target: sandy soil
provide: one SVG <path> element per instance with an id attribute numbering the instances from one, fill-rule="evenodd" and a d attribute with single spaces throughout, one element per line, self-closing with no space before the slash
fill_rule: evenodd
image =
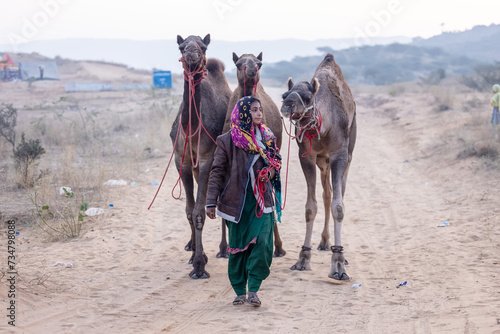
<path id="1" fill-rule="evenodd" d="M 149 183 L 160 180 L 170 154 L 162 158 L 145 160 L 140 163 L 140 172 L 131 180 L 138 184 L 109 188 L 109 202 L 115 204 L 98 219 L 90 221 L 92 228 L 83 238 L 64 242 L 45 242 L 36 228 L 22 227 L 18 238 L 19 276 L 34 278 L 18 286 L 16 330 L 7 325 L 6 314 L 8 285 L 4 277 L 0 282 L 1 331 L 8 333 L 236 333 L 247 332 L 270 333 L 303 333 L 324 332 L 347 333 L 500 333 L 500 232 L 499 179 L 497 174 L 489 175 L 475 159 L 448 160 L 447 151 L 434 142 L 449 124 L 451 112 L 437 113 L 431 110 L 431 99 L 414 95 L 403 98 L 359 93 L 355 98 L 358 104 L 358 136 L 345 197 L 346 215 L 343 230 L 343 239 L 351 281 L 340 284 L 328 278 L 331 253 L 313 250 L 312 271 L 299 272 L 288 269 L 296 262 L 305 234 L 305 182 L 298 162 L 296 143 L 291 144 L 287 201 L 280 230 L 287 256 L 273 260 L 271 275 L 263 284 L 259 295 L 263 304 L 260 308 L 231 305 L 234 295 L 227 277 L 227 260 L 215 258 L 220 238 L 220 220 L 207 220 L 204 232 L 204 246 L 209 259 L 207 269 L 211 276 L 207 281 L 188 278 L 190 253 L 183 251 L 190 234 L 184 211 L 184 200 L 174 200 L 169 193 L 178 177 L 173 170 L 169 171 L 164 186 L 151 210 L 147 210 L 157 188 Z M 312 245 L 319 244 L 324 214 L 319 184 L 317 192 L 319 208 Z M 6 253 L 6 233 L 1 233 L 1 255 Z M 284 138 L 283 155 L 288 157 L 288 138 Z M 56 262 L 72 263 L 72 268 L 53 266 Z M 272 93 L 278 103 L 281 90 L 276 88 Z M 448 227 L 437 227 L 444 221 L 450 222 Z M 407 281 L 406 286 L 398 287 L 398 283 Z"/>

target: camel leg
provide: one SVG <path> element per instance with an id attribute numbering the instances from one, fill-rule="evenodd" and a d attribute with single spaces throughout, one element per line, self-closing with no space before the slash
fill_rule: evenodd
<path id="1" fill-rule="evenodd" d="M 274 244 L 275 246 L 274 257 L 283 257 L 286 253 L 282 246 L 282 242 L 278 229 L 278 225 L 276 224 L 274 224 Z"/>
<path id="2" fill-rule="evenodd" d="M 193 175 L 192 170 L 190 165 L 184 164 L 182 168 L 181 180 L 183 185 L 186 196 L 186 205 L 185 210 L 188 222 L 189 222 L 191 230 L 191 237 L 185 246 L 185 251 L 194 251 L 193 245 L 195 238 L 195 229 L 193 223 L 192 217 L 192 213 L 194 206 L 194 190 Z M 181 163 L 180 156 L 176 152 L 175 163 L 178 171 L 180 174 Z M 193 257 L 188 261 L 191 265 Z"/>
<path id="3" fill-rule="evenodd" d="M 206 216 L 205 212 L 206 196 L 209 172 L 213 161 L 213 158 L 205 161 L 199 161 L 198 182 L 198 186 L 196 202 L 193 211 L 193 222 L 195 229 L 195 248 L 193 262 L 193 269 L 189 275 L 192 279 L 206 278 L 210 277 L 209 273 L 205 270 L 205 266 L 208 261 L 208 259 L 203 249 L 202 238 L 202 233 Z"/>
<path id="4" fill-rule="evenodd" d="M 226 225 L 224 219 L 221 219 L 221 228 L 222 232 L 221 241 L 219 245 L 219 251 L 216 256 L 218 258 L 229 258 L 229 254 L 227 252 L 227 242 L 226 229 Z"/>
<path id="5" fill-rule="evenodd" d="M 355 143 L 356 142 L 357 130 L 356 118 L 355 115 L 351 126 L 351 130 L 349 135 L 348 154 L 348 163 L 342 178 L 342 197 L 344 196 L 346 188 L 347 179 L 348 173 L 352 159 L 352 153 L 354 149 Z"/>
<path id="6" fill-rule="evenodd" d="M 330 233 L 329 229 L 330 213 L 330 209 L 332 198 L 332 187 L 330 181 L 330 168 L 329 159 L 325 157 L 318 157 L 317 164 L 320 170 L 321 174 L 321 182 L 323 190 L 323 200 L 325 211 L 325 218 L 323 231 L 321 235 L 321 241 L 318 247 L 318 250 L 329 250 L 331 245 L 330 244 Z"/>
<path id="7" fill-rule="evenodd" d="M 329 277 L 338 280 L 348 280 L 349 278 L 345 270 L 345 258 L 343 252 L 343 248 L 341 244 L 341 229 L 344 216 L 344 209 L 345 211 L 342 195 L 342 179 L 348 164 L 348 154 L 347 151 L 335 156 L 329 158 L 332 160 L 331 167 L 333 190 L 333 199 L 331 205 L 331 210 L 334 220 L 334 246 L 331 247 L 332 252 L 331 269 Z"/>
<path id="8" fill-rule="evenodd" d="M 315 195 L 316 175 L 316 167 L 314 161 L 317 159 L 312 154 L 304 158 L 301 153 L 305 152 L 300 146 L 299 153 L 300 161 L 303 172 L 304 173 L 307 185 L 307 199 L 305 209 L 306 233 L 304 243 L 300 252 L 298 261 L 290 268 L 293 270 L 310 270 L 312 269 L 310 264 L 312 247 L 311 242 L 314 220 L 317 213 L 317 203 Z"/>

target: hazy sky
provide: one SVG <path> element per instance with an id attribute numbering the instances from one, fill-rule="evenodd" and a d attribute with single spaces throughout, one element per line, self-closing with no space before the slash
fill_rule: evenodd
<path id="1" fill-rule="evenodd" d="M 341 1 L 323 0 L 288 1 L 282 0 L 142 0 L 138 1 L 116 0 L 0 0 L 0 44 L 22 43 L 27 41 L 86 37 L 91 38 L 110 38 L 144 40 L 175 40 L 177 33 L 183 36 L 211 34 L 212 39 L 235 41 L 292 38 L 311 40 L 335 38 L 364 38 L 389 36 L 428 37 L 439 34 L 443 31 L 460 31 L 479 25 L 500 24 L 500 0 L 453 1 L 445 0 L 345 0 Z"/>

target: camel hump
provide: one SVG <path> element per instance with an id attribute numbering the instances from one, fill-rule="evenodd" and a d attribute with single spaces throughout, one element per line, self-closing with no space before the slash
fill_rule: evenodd
<path id="1" fill-rule="evenodd" d="M 334 55 L 330 53 L 327 53 L 324 58 L 320 65 L 319 65 L 317 70 L 320 70 L 321 68 L 326 69 L 330 69 L 335 75 L 337 77 L 342 81 L 345 81 L 341 70 L 337 63 L 335 62 Z"/>
<path id="2" fill-rule="evenodd" d="M 333 54 L 328 53 L 318 67 L 314 77 L 319 79 L 320 84 L 326 84 L 331 93 L 341 101 L 342 108 L 347 115 L 350 115 L 350 123 L 351 121 L 356 109 L 354 100 L 350 89 L 344 78 L 342 71 L 335 61 Z"/>
<path id="3" fill-rule="evenodd" d="M 222 74 L 223 75 L 225 69 L 224 65 L 220 60 L 213 58 L 209 58 L 207 61 L 206 67 L 209 72 L 214 75 Z"/>

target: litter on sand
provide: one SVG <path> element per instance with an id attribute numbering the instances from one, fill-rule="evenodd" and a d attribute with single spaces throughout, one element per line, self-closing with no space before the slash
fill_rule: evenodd
<path id="1" fill-rule="evenodd" d="M 407 281 L 403 281 L 405 282 L 400 282 L 397 287 L 398 288 L 402 286 L 406 286 L 407 285 Z"/>
<path id="2" fill-rule="evenodd" d="M 61 266 L 68 267 L 66 268 L 71 268 L 74 266 L 71 263 L 57 262 L 53 265 L 52 266 L 52 267 Z"/>
<path id="3" fill-rule="evenodd" d="M 354 284 L 351 286 L 352 288 L 361 286 L 363 284 L 361 283 L 357 283 L 355 284 Z"/>
<path id="4" fill-rule="evenodd" d="M 439 225 L 436 226 L 438 227 L 445 227 L 449 226 L 449 221 L 444 221 Z"/>
<path id="5" fill-rule="evenodd" d="M 104 181 L 104 185 L 117 186 L 122 186 L 127 185 L 127 183 L 126 181 L 122 179 L 118 180 L 111 179 L 105 182 Z"/>
<path id="6" fill-rule="evenodd" d="M 159 185 L 159 182 L 155 181 L 154 181 L 149 184 L 153 185 Z"/>
<path id="7" fill-rule="evenodd" d="M 105 212 L 104 211 L 102 208 L 88 208 L 85 212 L 86 215 L 89 216 L 94 216 L 99 215 Z"/>

